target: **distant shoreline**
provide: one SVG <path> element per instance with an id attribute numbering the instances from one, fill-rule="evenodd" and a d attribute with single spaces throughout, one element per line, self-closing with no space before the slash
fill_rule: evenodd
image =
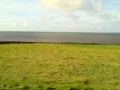
<path id="1" fill-rule="evenodd" d="M 42 43 L 41 44 L 45 43 L 50 44 L 72 44 L 85 45 L 120 45 L 120 44 L 114 44 L 100 43 L 82 43 L 68 42 L 28 42 L 14 41 L 0 41 L 0 44 L 35 44 L 40 43 L 38 44 Z"/>

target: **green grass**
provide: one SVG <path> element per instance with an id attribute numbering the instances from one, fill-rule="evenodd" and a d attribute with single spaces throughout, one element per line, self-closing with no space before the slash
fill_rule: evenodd
<path id="1" fill-rule="evenodd" d="M 63 44 L 41 43 L 36 43 L 26 44 L 22 43 L 24 44 L 1 44 L 0 47 L 0 88 L 1 90 L 5 89 L 19 90 L 17 89 L 24 90 L 30 90 L 28 89 L 35 90 L 120 90 L 120 45 L 91 45 L 69 44 Z"/>

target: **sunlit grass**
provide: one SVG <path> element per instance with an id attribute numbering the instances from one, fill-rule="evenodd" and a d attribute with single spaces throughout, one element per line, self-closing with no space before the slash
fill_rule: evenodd
<path id="1" fill-rule="evenodd" d="M 94 90 L 120 90 L 120 46 L 118 45 L 91 45 L 69 44 L 60 44 L 40 43 L 32 44 L 34 43 L 30 44 L 4 44 L 0 45 L 0 89 L 17 89 L 29 89 L 36 90 L 34 89 L 43 90 Z"/>

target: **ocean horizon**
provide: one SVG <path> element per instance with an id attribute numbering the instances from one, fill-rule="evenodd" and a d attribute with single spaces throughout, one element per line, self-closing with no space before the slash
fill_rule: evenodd
<path id="1" fill-rule="evenodd" d="M 0 39 L 1 43 L 3 41 L 14 41 L 18 42 L 16 41 L 23 42 L 60 42 L 75 43 L 91 43 L 106 44 L 120 44 L 120 33 L 104 33 L 88 32 L 24 32 L 8 31 L 0 31 Z"/>

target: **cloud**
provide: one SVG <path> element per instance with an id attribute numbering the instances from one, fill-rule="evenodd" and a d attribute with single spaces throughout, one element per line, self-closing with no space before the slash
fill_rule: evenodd
<path id="1" fill-rule="evenodd" d="M 62 16 L 63 14 L 63 16 L 71 19 L 72 20 L 77 21 L 81 20 L 79 21 L 88 21 L 88 23 L 91 19 L 91 21 L 98 20 L 101 22 L 101 21 L 105 22 L 103 21 L 115 20 L 117 17 L 118 19 L 117 14 L 113 14 L 108 11 L 107 10 L 103 3 L 103 0 L 40 0 L 43 6 L 47 8 L 47 10 L 51 9 L 57 11 L 55 10 L 59 10 L 63 12 Z M 48 21 L 52 19 L 50 16 L 45 16 L 44 19 L 46 21 Z M 84 13 L 83 15 L 81 14 Z"/>
<path id="2" fill-rule="evenodd" d="M 101 1 L 98 1 L 96 5 L 96 10 L 101 13 L 105 12 L 104 11 L 104 7 Z"/>
<path id="3" fill-rule="evenodd" d="M 77 20 L 82 16 L 78 15 L 77 15 L 73 13 L 70 12 L 72 11 L 66 11 L 63 13 L 65 17 L 69 17 L 73 19 L 73 20 Z"/>
<path id="4" fill-rule="evenodd" d="M 68 29 L 72 29 L 74 27 L 72 25 L 71 25 L 64 26 Z"/>
<path id="5" fill-rule="evenodd" d="M 52 17 L 48 15 L 47 15 L 42 18 L 46 21 L 52 20 Z"/>
<path id="6" fill-rule="evenodd" d="M 23 28 L 24 27 L 28 27 L 28 25 L 26 21 L 25 21 L 23 22 L 22 23 Z"/>
<path id="7" fill-rule="evenodd" d="M 120 20 L 116 21 L 112 21 L 108 22 L 110 21 L 102 22 L 92 23 L 80 22 L 82 23 L 78 22 L 74 23 L 75 22 L 62 22 L 60 24 L 60 22 L 56 24 L 61 26 L 59 27 L 63 27 L 63 30 L 66 30 L 74 32 L 74 31 L 77 32 L 75 31 L 80 32 L 109 32 L 107 31 L 112 32 L 119 31 L 120 27 L 119 23 L 120 25 Z"/>
<path id="8" fill-rule="evenodd" d="M 101 19 L 106 20 L 112 20 L 117 18 L 116 14 L 112 13 L 104 13 L 100 15 Z"/>
<path id="9" fill-rule="evenodd" d="M 117 18 L 117 14 L 109 12 L 107 12 L 106 13 L 105 8 L 102 2 L 103 1 L 98 1 L 96 5 L 96 11 L 98 12 L 96 12 L 101 19 L 106 20 L 112 20 Z"/>
<path id="10" fill-rule="evenodd" d="M 10 25 L 12 28 L 16 28 L 17 24 L 18 23 L 13 22 L 15 23 L 11 23 Z"/>
<path id="11" fill-rule="evenodd" d="M 75 9 L 82 8 L 82 2 L 84 1 L 80 0 L 42 0 L 43 5 L 48 8 L 59 9 L 66 10 L 70 10 Z"/>
<path id="12" fill-rule="evenodd" d="M 82 12 L 84 12 L 92 16 L 97 14 L 99 17 L 103 17 L 100 19 L 104 19 L 102 18 L 107 16 L 105 15 L 107 14 L 103 14 L 105 13 L 104 10 L 104 6 L 101 0 L 42 0 L 42 2 L 43 6 L 44 6 L 49 9 L 57 9 L 62 10 L 65 17 L 69 17 L 75 20 L 76 18 L 76 20 L 80 18 L 81 16 L 79 15 L 75 15 L 74 12 L 79 11 L 79 13 Z"/>
<path id="13" fill-rule="evenodd" d="M 75 9 L 80 10 L 94 10 L 94 3 L 93 5 L 94 1 L 95 0 L 42 0 L 42 4 L 47 8 L 51 9 L 55 9 L 68 10 L 77 10 Z"/>

